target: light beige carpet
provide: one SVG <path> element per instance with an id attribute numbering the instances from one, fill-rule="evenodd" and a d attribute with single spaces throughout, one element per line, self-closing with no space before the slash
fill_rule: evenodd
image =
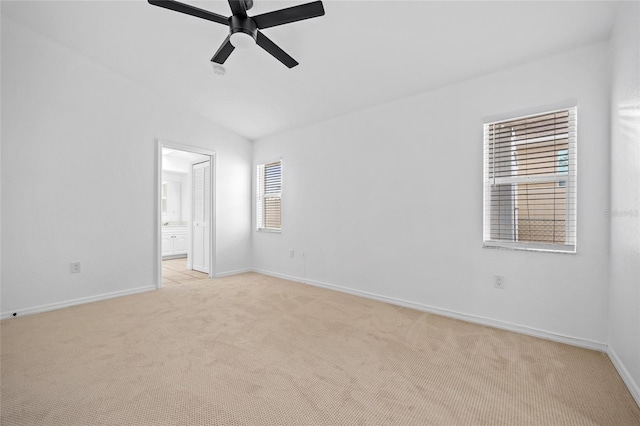
<path id="1" fill-rule="evenodd" d="M 3 425 L 470 425 L 640 425 L 640 411 L 605 354 L 477 325 L 256 274 L 246 274 L 225 278 L 168 286 L 162 290 L 1 321 L 1 416 Z"/>

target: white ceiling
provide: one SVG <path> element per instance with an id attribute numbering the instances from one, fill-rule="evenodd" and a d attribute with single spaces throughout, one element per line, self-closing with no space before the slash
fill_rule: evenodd
<path id="1" fill-rule="evenodd" d="M 616 4 L 610 1 L 532 2 L 380 1 L 324 0 L 325 16 L 267 29 L 263 32 L 299 62 L 299 66 L 288 69 L 258 47 L 250 51 L 235 50 L 225 64 L 226 74 L 221 77 L 214 73 L 210 59 L 226 36 L 229 28 L 219 24 L 150 5 L 145 0 L 125 1 L 45 1 L 1 2 L 2 14 L 68 47 L 143 86 L 241 135 L 253 140 L 376 105 L 572 48 L 608 39 L 613 24 Z M 293 1 L 255 0 L 249 16 L 302 3 Z M 227 16 L 231 11 L 226 1 L 193 1 L 183 2 Z"/>

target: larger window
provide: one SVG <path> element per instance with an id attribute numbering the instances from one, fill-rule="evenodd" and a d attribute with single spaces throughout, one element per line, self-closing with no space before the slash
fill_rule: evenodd
<path id="1" fill-rule="evenodd" d="M 281 161 L 263 164 L 257 166 L 256 217 L 258 230 L 273 231 L 277 232 L 281 230 L 281 203 L 282 181 L 282 165 Z"/>
<path id="2" fill-rule="evenodd" d="M 575 108 L 563 110 L 485 124 L 484 131 L 484 246 L 493 247 L 570 252 L 576 252 L 576 143 L 577 116 Z"/>

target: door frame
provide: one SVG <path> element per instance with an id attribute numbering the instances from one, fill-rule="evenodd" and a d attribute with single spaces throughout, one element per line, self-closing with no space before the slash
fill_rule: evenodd
<path id="1" fill-rule="evenodd" d="M 217 169 L 216 160 L 216 152 L 208 149 L 176 143 L 165 140 L 157 139 L 156 150 L 156 158 L 157 156 L 155 181 L 156 191 L 156 242 L 155 240 L 157 288 L 162 288 L 162 250 L 161 246 L 162 230 L 162 209 L 161 205 L 162 201 L 162 149 L 166 148 L 195 153 L 209 157 L 210 165 L 210 198 L 209 221 L 210 225 L 209 234 L 209 242 L 210 246 L 209 255 L 209 278 L 214 278 L 216 267 L 215 259 L 216 245 L 215 235 L 216 223 L 216 216 L 215 211 L 216 201 L 215 177 Z M 191 218 L 188 219 L 189 227 L 191 226 Z"/>

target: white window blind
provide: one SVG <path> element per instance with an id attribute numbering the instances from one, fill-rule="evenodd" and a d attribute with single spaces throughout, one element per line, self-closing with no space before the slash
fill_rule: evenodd
<path id="1" fill-rule="evenodd" d="M 257 165 L 257 192 L 256 209 L 257 229 L 262 230 L 281 231 L 281 202 L 282 180 L 282 166 L 281 161 Z"/>
<path id="2" fill-rule="evenodd" d="M 577 120 L 576 108 L 484 124 L 484 246 L 537 250 L 575 252 L 576 248 Z"/>

